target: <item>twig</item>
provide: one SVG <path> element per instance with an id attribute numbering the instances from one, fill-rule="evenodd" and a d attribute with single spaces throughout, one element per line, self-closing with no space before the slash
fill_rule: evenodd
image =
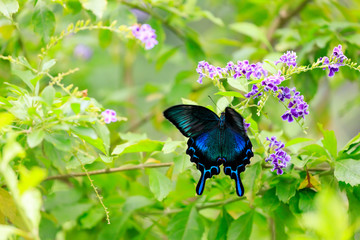
<path id="1" fill-rule="evenodd" d="M 133 166 L 126 166 L 115 168 L 104 169 L 87 172 L 90 175 L 106 174 L 111 173 L 125 171 L 135 170 L 149 168 L 153 168 L 168 167 L 173 165 L 173 163 L 160 163 L 156 164 L 141 164 Z M 53 180 L 57 180 L 70 178 L 86 176 L 88 174 L 83 172 L 78 172 L 80 173 L 75 173 L 60 175 L 51 176 L 46 178 L 44 181 Z"/>
<path id="2" fill-rule="evenodd" d="M 282 28 L 285 24 L 289 22 L 289 20 L 301 12 L 311 0 L 304 0 L 299 6 L 292 11 L 291 12 L 287 12 L 284 10 L 280 11 L 280 12 L 277 18 L 273 21 L 271 26 L 270 26 L 268 31 L 267 34 L 267 38 L 271 44 L 272 46 L 274 42 L 274 40 L 273 35 L 278 28 Z"/>

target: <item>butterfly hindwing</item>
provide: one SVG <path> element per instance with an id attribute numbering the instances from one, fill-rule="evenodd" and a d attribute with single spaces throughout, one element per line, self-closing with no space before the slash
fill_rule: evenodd
<path id="1" fill-rule="evenodd" d="M 226 108 L 225 113 L 225 125 L 223 145 L 223 150 L 222 152 L 226 160 L 223 165 L 225 174 L 229 175 L 231 178 L 235 180 L 236 186 L 236 191 L 239 196 L 243 196 L 244 190 L 240 177 L 240 173 L 245 170 L 245 165 L 250 163 L 250 158 L 253 157 L 252 146 L 251 142 L 246 134 L 242 116 L 234 110 L 230 108 Z"/>
<path id="2" fill-rule="evenodd" d="M 182 134 L 187 137 L 194 137 L 210 130 L 214 129 L 218 123 L 219 117 L 213 112 L 205 107 L 193 105 L 177 105 L 172 107 L 171 107 L 164 111 L 164 116 L 179 129 Z"/>
<path id="3" fill-rule="evenodd" d="M 212 130 L 199 135 L 199 136 L 189 138 L 188 143 L 188 148 L 186 152 L 189 155 L 192 162 L 196 163 L 197 169 L 201 172 L 201 176 L 197 185 L 196 191 L 198 195 L 201 195 L 204 189 L 205 185 L 206 179 L 211 177 L 220 173 L 220 168 L 221 162 L 216 161 L 221 154 L 221 149 L 219 143 L 219 136 L 220 131 L 218 127 Z"/>

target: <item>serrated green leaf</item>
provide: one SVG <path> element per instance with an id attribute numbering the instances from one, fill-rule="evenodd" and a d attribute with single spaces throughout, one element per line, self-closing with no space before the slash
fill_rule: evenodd
<path id="1" fill-rule="evenodd" d="M 211 240 L 226 239 L 228 229 L 230 225 L 233 220 L 233 218 L 229 215 L 225 209 L 224 207 L 221 213 L 222 214 L 219 214 L 218 218 L 214 221 L 210 227 L 208 235 L 208 239 Z"/>
<path id="2" fill-rule="evenodd" d="M 299 192 L 299 201 L 298 205 L 300 210 L 304 212 L 307 212 L 313 209 L 314 207 L 314 200 L 316 193 L 316 192 L 312 190 L 307 188 L 308 189 L 304 189 L 300 191 Z"/>
<path id="3" fill-rule="evenodd" d="M 53 86 L 49 85 L 50 86 L 45 87 L 41 93 L 41 96 L 45 103 L 49 105 L 50 106 L 52 105 L 55 98 L 55 90 Z"/>
<path id="4" fill-rule="evenodd" d="M 320 124 L 318 124 L 319 127 L 324 136 L 324 138 L 322 141 L 323 145 L 329 152 L 334 159 L 336 159 L 337 155 L 337 140 L 334 131 L 324 130 L 322 125 Z"/>
<path id="5" fill-rule="evenodd" d="M 175 149 L 183 144 L 183 141 L 175 141 L 169 140 L 171 141 L 166 141 L 163 147 L 162 151 L 166 154 L 170 153 L 175 151 Z"/>
<path id="6" fill-rule="evenodd" d="M 172 188 L 172 184 L 171 180 L 157 170 L 155 169 L 149 169 L 149 184 L 151 192 L 154 194 L 155 198 L 159 201 L 161 201 L 168 195 Z"/>
<path id="7" fill-rule="evenodd" d="M 42 71 L 45 71 L 49 69 L 56 64 L 56 60 L 54 59 L 52 59 L 44 63 L 42 67 Z"/>
<path id="8" fill-rule="evenodd" d="M 340 160 L 335 162 L 335 169 L 334 174 L 338 181 L 342 181 L 349 184 L 353 186 L 360 184 L 360 161 L 358 160 L 349 159 L 345 160 Z"/>
<path id="9" fill-rule="evenodd" d="M 44 5 L 40 5 L 40 7 L 35 10 L 32 17 L 32 22 L 34 26 L 34 30 L 35 32 L 40 34 L 46 43 L 47 42 L 53 34 L 55 30 L 55 16 L 52 11 L 51 11 L 46 7 Z"/>
<path id="10" fill-rule="evenodd" d="M 100 154 L 99 157 L 100 155 L 101 160 L 105 162 L 105 163 L 109 163 L 113 162 L 113 157 L 111 157 Z"/>
<path id="11" fill-rule="evenodd" d="M 0 0 L 0 12 L 8 18 L 10 18 L 12 14 L 16 13 L 18 11 L 19 7 L 19 5 L 17 1 L 15 0 Z"/>
<path id="12" fill-rule="evenodd" d="M 284 202 L 285 203 L 289 203 L 289 201 L 296 193 L 297 185 L 298 185 L 296 181 L 293 179 L 294 180 L 289 180 L 281 178 L 280 177 L 280 181 L 276 184 L 276 194 L 280 201 Z"/>
<path id="13" fill-rule="evenodd" d="M 35 76 L 30 70 L 26 70 L 26 71 L 16 69 L 12 69 L 12 73 L 20 78 L 31 90 L 33 93 L 35 90 L 34 86 L 31 82 L 32 79 L 36 78 L 36 74 Z"/>
<path id="14" fill-rule="evenodd" d="M 30 148 L 33 148 L 40 144 L 43 140 L 45 136 L 45 132 L 41 129 L 35 129 L 37 130 L 33 130 L 27 137 L 27 142 Z"/>
<path id="15" fill-rule="evenodd" d="M 230 240 L 236 240 L 240 239 L 245 240 L 249 239 L 252 229 L 254 212 L 250 210 L 250 212 L 244 214 L 234 221 L 231 224 L 228 231 L 227 235 L 227 239 Z"/>
<path id="16" fill-rule="evenodd" d="M 201 218 L 197 211 L 195 206 L 189 207 L 183 210 L 182 212 L 178 213 L 171 218 L 167 228 L 169 240 L 176 240 L 197 239 L 201 239 L 204 231 L 204 226 Z"/>

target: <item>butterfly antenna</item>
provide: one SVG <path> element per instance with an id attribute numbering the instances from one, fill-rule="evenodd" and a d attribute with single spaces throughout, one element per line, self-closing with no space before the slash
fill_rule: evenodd
<path id="1" fill-rule="evenodd" d="M 211 97 L 209 94 L 208 96 L 218 110 L 220 113 L 220 110 L 217 105 Z"/>

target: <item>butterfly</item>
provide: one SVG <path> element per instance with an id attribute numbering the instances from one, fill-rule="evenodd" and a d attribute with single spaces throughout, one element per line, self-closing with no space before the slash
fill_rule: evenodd
<path id="1" fill-rule="evenodd" d="M 184 136 L 189 138 L 187 143 L 188 147 L 186 152 L 190 157 L 190 161 L 196 163 L 197 169 L 202 173 L 196 188 L 196 194 L 201 195 L 204 190 L 206 179 L 211 177 L 220 173 L 220 165 L 223 164 L 224 168 L 224 173 L 234 179 L 236 184 L 236 191 L 238 196 L 244 195 L 244 188 L 239 174 L 245 170 L 245 165 L 250 163 L 250 159 L 253 155 L 251 142 L 246 133 L 244 125 L 244 120 L 242 116 L 232 108 L 228 107 L 222 112 L 220 117 L 209 109 L 201 106 L 193 105 L 175 105 L 164 111 L 164 115 Z"/>

